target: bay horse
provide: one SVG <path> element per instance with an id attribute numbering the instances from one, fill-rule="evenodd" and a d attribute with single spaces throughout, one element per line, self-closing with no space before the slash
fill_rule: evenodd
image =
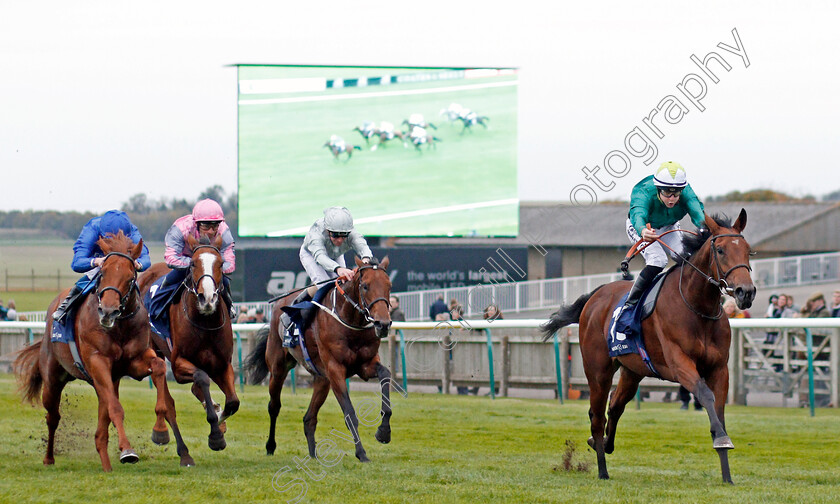
<path id="1" fill-rule="evenodd" d="M 233 352 L 233 333 L 228 308 L 224 304 L 220 291 L 223 286 L 223 259 L 220 249 L 222 245 L 222 234 L 217 234 L 213 243 L 203 236 L 200 242 L 189 234 L 186 239 L 192 251 L 192 259 L 181 296 L 169 306 L 171 345 L 158 335 L 153 333 L 152 340 L 157 350 L 171 362 L 175 380 L 179 383 L 193 383 L 191 391 L 205 408 L 207 422 L 211 425 L 207 445 L 214 451 L 222 450 L 227 446 L 224 438 L 225 420 L 238 410 L 240 403 L 235 390 L 235 378 L 231 360 Z M 156 263 L 140 276 L 140 291 L 145 295 L 156 281 L 170 271 L 166 263 Z M 221 415 L 217 414 L 210 393 L 210 379 L 217 384 L 225 396 L 225 405 Z M 166 444 L 169 440 L 163 417 L 158 415 L 153 430 L 152 440 L 158 444 Z M 188 453 L 187 447 L 179 439 L 178 450 Z"/>
<path id="2" fill-rule="evenodd" d="M 380 361 L 378 353 L 381 339 L 387 336 L 391 323 L 389 307 L 391 281 L 386 271 L 389 261 L 387 257 L 380 262 L 373 257 L 368 265 L 356 258 L 357 267 L 352 281 L 336 287 L 323 303 L 325 310 L 319 309 L 312 323 L 302 336 L 313 366 L 313 392 L 309 406 L 303 418 L 304 430 L 310 457 L 316 458 L 315 432 L 318 413 L 331 388 L 339 403 L 347 426 L 355 441 L 355 456 L 362 462 L 370 462 L 358 433 L 358 419 L 349 395 L 346 379 L 356 374 L 365 381 L 375 377 L 380 381 L 382 400 L 381 415 L 382 421 L 374 437 L 383 444 L 389 443 L 391 436 L 390 422 L 391 412 L 389 391 L 391 373 Z M 281 408 L 281 392 L 287 373 L 299 363 L 305 367 L 309 365 L 300 347 L 286 348 L 282 346 L 281 308 L 290 304 L 295 296 L 287 295 L 274 303 L 269 328 L 264 328 L 257 333 L 257 345 L 246 361 L 252 382 L 259 383 L 270 373 L 268 410 L 270 419 L 269 435 L 265 450 L 272 456 L 276 448 L 275 433 L 276 420 Z"/>
<path id="3" fill-rule="evenodd" d="M 52 340 L 53 313 L 61 300 L 70 290 L 64 291 L 52 301 L 47 311 L 45 332 L 42 339 L 19 352 L 14 364 L 24 399 L 34 403 L 39 392 L 45 409 L 48 437 L 44 465 L 55 464 L 54 452 L 55 434 L 61 417 L 59 408 L 62 392 L 67 383 L 76 379 L 87 381 L 95 388 L 99 402 L 98 425 L 95 434 L 95 445 L 100 457 L 103 471 L 110 472 L 112 468 L 108 451 L 109 424 L 113 423 L 119 439 L 120 463 L 134 463 L 140 460 L 127 437 L 124 425 L 124 411 L 119 400 L 119 380 L 126 375 L 138 380 L 150 375 L 158 393 L 154 412 L 172 424 L 176 439 L 182 437 L 175 424 L 174 409 L 165 378 L 166 369 L 164 361 L 158 357 L 150 346 L 150 331 L 147 312 L 142 303 L 136 286 L 137 276 L 135 261 L 141 255 L 143 248 L 142 240 L 136 244 L 121 232 L 101 238 L 96 242 L 105 255 L 101 267 L 96 295 L 88 295 L 79 306 L 73 323 L 75 342 L 66 343 Z M 76 366 L 70 345 L 78 345 L 81 367 Z"/>
<path id="4" fill-rule="evenodd" d="M 335 161 L 338 161 L 341 154 L 347 154 L 347 159 L 344 161 L 349 161 L 354 150 L 363 150 L 359 145 L 348 145 L 342 138 L 332 134 L 331 138 L 322 146 L 329 149 L 334 158 Z"/>
<path id="5" fill-rule="evenodd" d="M 698 236 L 683 236 L 684 251 L 689 258 L 680 260 L 668 272 L 652 315 L 642 322 L 642 337 L 649 357 L 660 378 L 679 383 L 696 396 L 708 414 L 714 448 L 719 455 L 723 482 L 732 483 L 728 461 L 728 450 L 734 447 L 725 429 L 724 412 L 729 386 L 728 364 L 731 334 L 728 318 L 723 315 L 720 300 L 723 290 L 732 295 L 740 309 L 751 307 L 756 290 L 750 275 L 750 246 L 741 234 L 748 218 L 743 208 L 734 224 L 721 217 L 705 217 L 705 228 L 700 228 Z M 590 408 L 591 436 L 587 442 L 597 453 L 599 478 L 608 480 L 605 455 L 614 451 L 617 424 L 628 402 L 633 398 L 643 376 L 656 376 L 637 353 L 610 358 L 608 347 L 608 331 L 612 315 L 620 299 L 630 289 L 632 282 L 618 281 L 601 286 L 554 313 L 542 327 L 546 340 L 560 328 L 579 321 L 579 336 L 584 369 L 590 389 Z M 605 410 L 613 377 L 619 367 L 622 372 L 609 404 L 609 421 L 606 423 Z"/>

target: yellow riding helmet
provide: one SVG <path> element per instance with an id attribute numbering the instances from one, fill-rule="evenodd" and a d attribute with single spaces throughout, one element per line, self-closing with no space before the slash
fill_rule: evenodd
<path id="1" fill-rule="evenodd" d="M 654 185 L 663 188 L 684 188 L 687 184 L 686 172 L 683 167 L 678 163 L 672 161 L 668 161 L 661 164 L 654 174 Z"/>

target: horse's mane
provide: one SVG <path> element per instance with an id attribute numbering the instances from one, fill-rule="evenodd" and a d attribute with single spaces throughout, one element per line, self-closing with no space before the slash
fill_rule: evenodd
<path id="1" fill-rule="evenodd" d="M 707 227 L 697 228 L 697 235 L 689 233 L 684 233 L 682 237 L 683 252 L 683 256 L 677 259 L 677 264 L 680 264 L 695 254 L 712 235 L 711 231 Z M 726 228 L 731 228 L 732 224 L 731 219 L 724 214 L 714 214 L 711 218 L 720 226 Z"/>
<path id="2" fill-rule="evenodd" d="M 375 257 L 371 257 L 369 260 L 369 264 L 372 265 L 378 266 L 380 265 L 380 261 L 379 259 Z"/>
<path id="3" fill-rule="evenodd" d="M 209 237 L 206 235 L 202 235 L 199 240 L 199 245 L 210 245 L 211 243 Z"/>
<path id="4" fill-rule="evenodd" d="M 131 248 L 136 245 L 130 238 L 126 236 L 122 230 L 119 230 L 117 234 L 108 233 L 101 238 L 110 245 L 112 251 L 117 252 L 126 253 L 130 252 Z"/>

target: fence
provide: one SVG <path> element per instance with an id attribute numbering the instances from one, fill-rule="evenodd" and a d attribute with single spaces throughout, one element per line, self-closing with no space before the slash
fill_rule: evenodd
<path id="1" fill-rule="evenodd" d="M 79 274 L 69 274 L 65 272 L 63 275 L 60 269 L 55 270 L 55 274 L 44 272 L 40 270 L 36 273 L 35 269 L 31 268 L 29 273 L 10 273 L 8 268 L 3 270 L 3 277 L 0 283 L 3 287 L 5 291 L 15 290 L 20 291 L 60 291 L 74 282 L 78 278 Z"/>
<path id="2" fill-rule="evenodd" d="M 544 320 L 524 319 L 520 320 L 429 322 L 394 322 L 395 331 L 380 348 L 380 359 L 391 368 L 393 380 L 400 382 L 406 391 L 413 385 L 437 385 L 443 393 L 451 393 L 453 387 L 487 387 L 491 397 L 508 395 L 510 390 L 534 388 L 554 390 L 560 400 L 568 398 L 569 389 L 585 390 L 587 386 L 575 326 L 566 328 L 545 344 L 537 329 Z M 840 400 L 840 319 L 734 319 L 730 321 L 733 331 L 730 353 L 730 403 L 748 404 L 750 392 L 782 393 L 782 402 L 794 400 L 801 404 L 838 407 Z M 41 322 L 0 322 L 0 353 L 7 364 L 11 359 L 10 352 L 39 337 L 45 327 Z M 237 342 L 234 364 L 240 384 L 244 384 L 244 377 L 240 372 L 244 355 L 253 350 L 254 338 L 249 336 L 263 326 L 254 324 L 233 324 Z M 646 377 L 640 384 L 640 391 L 676 391 L 677 384 Z M 308 380 L 308 373 L 297 367 L 291 378 L 293 388 L 298 380 Z"/>

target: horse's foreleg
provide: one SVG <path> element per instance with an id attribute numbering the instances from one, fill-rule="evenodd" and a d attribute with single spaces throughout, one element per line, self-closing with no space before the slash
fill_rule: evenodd
<path id="1" fill-rule="evenodd" d="M 221 376 L 217 376 L 213 377 L 213 381 L 217 384 L 225 396 L 225 405 L 219 420 L 222 424 L 228 418 L 237 412 L 240 405 L 240 401 L 236 393 L 235 380 L 235 374 L 232 365 L 229 364 Z"/>
<path id="2" fill-rule="evenodd" d="M 349 396 L 349 393 L 345 379 L 346 369 L 342 366 L 336 364 L 328 368 L 328 374 L 331 388 L 341 407 L 347 427 L 351 432 L 356 447 L 355 452 L 356 457 L 362 462 L 368 462 L 370 461 L 362 444 L 358 431 L 359 421 Z"/>
<path id="3" fill-rule="evenodd" d="M 728 368 L 725 364 L 720 366 L 709 376 L 708 385 L 711 394 L 713 395 L 714 405 L 713 409 L 706 406 L 712 428 L 713 445 L 720 458 L 722 478 L 725 483 L 732 483 L 728 459 L 728 450 L 734 448 L 734 445 L 726 432 L 725 427 L 724 409 L 728 395 L 729 377 Z M 716 421 L 721 427 L 716 436 L 715 428 Z M 701 399 L 701 404 L 705 405 Z"/>
<path id="4" fill-rule="evenodd" d="M 132 448 L 125 432 L 124 423 L 124 411 L 118 399 L 117 387 L 120 383 L 112 380 L 112 370 L 111 361 L 99 354 L 93 354 L 90 359 L 88 369 L 99 399 L 99 423 L 95 438 L 96 447 L 102 461 L 103 470 L 107 472 L 111 471 L 111 466 L 107 451 L 109 423 L 113 423 L 118 435 L 118 445 L 121 451 L 120 458 L 120 463 L 135 463 L 140 459 Z"/>
<path id="5" fill-rule="evenodd" d="M 391 372 L 380 362 L 376 362 L 376 374 L 380 384 L 382 405 L 381 409 L 382 421 L 375 434 L 375 438 L 381 443 L 386 444 L 390 442 L 391 438 L 390 420 L 392 413 L 390 398 Z"/>
<path id="6" fill-rule="evenodd" d="M 330 382 L 327 378 L 321 377 L 315 377 L 313 383 L 313 391 L 310 404 L 303 418 L 304 431 L 308 446 L 310 457 L 316 458 L 316 453 L 315 432 L 317 424 L 317 418 L 318 412 L 326 399 L 330 389 Z"/>
<path id="7" fill-rule="evenodd" d="M 169 434 L 167 428 L 165 419 L 166 415 L 166 403 L 160 383 L 161 377 L 165 382 L 165 372 L 166 370 L 164 361 L 157 356 L 153 349 L 148 348 L 142 355 L 130 363 L 127 374 L 135 379 L 140 380 L 147 376 L 151 375 L 151 379 L 157 390 L 157 398 L 155 406 L 156 421 L 153 427 L 152 440 L 155 444 L 164 445 L 169 442 Z"/>
<path id="8" fill-rule="evenodd" d="M 219 426 L 219 417 L 215 410 L 213 402 L 210 395 L 210 379 L 206 372 L 196 367 L 193 363 L 182 357 L 176 357 L 175 361 L 172 363 L 173 371 L 177 381 L 181 383 L 192 381 L 194 385 L 192 386 L 193 393 L 200 401 L 204 398 L 203 403 L 206 413 L 206 417 L 207 421 L 210 425 L 210 434 L 208 438 L 208 446 L 215 451 L 223 450 L 226 446 L 224 435 Z"/>
<path id="9" fill-rule="evenodd" d="M 642 377 L 630 371 L 626 368 L 622 368 L 618 384 L 611 397 L 608 413 L 608 419 L 606 427 L 604 448 L 607 455 L 613 453 L 617 427 L 618 422 L 624 411 L 627 403 L 635 396 L 640 381 Z"/>

